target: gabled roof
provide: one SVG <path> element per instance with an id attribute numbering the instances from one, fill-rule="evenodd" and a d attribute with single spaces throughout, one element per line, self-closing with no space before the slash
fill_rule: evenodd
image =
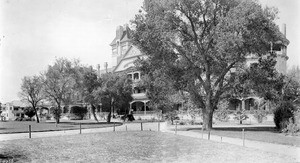
<path id="1" fill-rule="evenodd" d="M 114 73 L 117 69 L 122 63 L 123 62 L 126 60 L 134 58 L 137 58 L 144 55 L 137 49 L 137 48 L 132 45 L 131 45 L 126 52 L 123 57 L 120 61 L 115 67 L 113 70 Z"/>
<path id="2" fill-rule="evenodd" d="M 24 107 L 31 106 L 29 105 L 24 102 L 20 100 L 15 100 L 6 104 L 8 104 L 8 105 L 16 107 Z"/>

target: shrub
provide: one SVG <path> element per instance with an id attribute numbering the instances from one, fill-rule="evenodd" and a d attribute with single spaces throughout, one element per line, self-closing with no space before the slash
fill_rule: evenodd
<path id="1" fill-rule="evenodd" d="M 287 126 L 290 122 L 290 119 L 293 124 L 294 122 L 293 112 L 295 109 L 291 102 L 282 102 L 274 111 L 274 122 L 278 130 L 281 130 L 287 127 Z"/>
<path id="2" fill-rule="evenodd" d="M 221 108 L 217 110 L 214 114 L 215 119 L 222 122 L 227 122 L 229 119 L 230 118 L 228 114 L 229 114 L 228 110 L 226 109 Z"/>
<path id="3" fill-rule="evenodd" d="M 229 104 L 228 100 L 222 100 L 218 103 L 217 108 L 218 108 L 213 115 L 215 120 L 222 122 L 226 122 L 228 121 L 230 117 L 229 116 L 229 110 L 227 110 L 227 109 L 229 105 Z"/>
<path id="4" fill-rule="evenodd" d="M 70 110 L 70 116 L 71 118 L 69 119 L 78 119 L 82 120 L 87 113 L 88 111 L 86 107 L 74 106 L 72 106 Z"/>
<path id="5" fill-rule="evenodd" d="M 253 113 L 254 118 L 259 122 L 257 123 L 262 123 L 263 122 L 263 118 L 264 120 L 267 116 L 267 111 L 266 111 L 262 109 L 257 109 L 259 110 L 254 110 Z"/>
<path id="6" fill-rule="evenodd" d="M 171 121 L 172 126 L 174 124 L 174 120 L 179 120 L 178 114 L 177 111 L 171 111 L 165 114 L 165 119 Z"/>
<path id="7" fill-rule="evenodd" d="M 186 125 L 186 122 L 184 121 L 179 121 L 179 123 L 177 124 L 182 125 Z"/>
<path id="8" fill-rule="evenodd" d="M 297 111 L 293 112 L 293 114 L 294 120 L 291 116 L 291 118 L 289 118 L 289 123 L 286 125 L 288 126 L 281 131 L 288 134 L 294 135 L 299 132 L 300 132 L 300 110 Z"/>
<path id="9" fill-rule="evenodd" d="M 46 114 L 45 118 L 46 116 L 46 120 L 50 120 L 51 119 L 51 115 L 47 114 Z"/>
<path id="10" fill-rule="evenodd" d="M 234 119 L 238 120 L 241 125 L 243 123 L 241 122 L 249 118 L 249 117 L 246 115 L 245 110 L 241 111 L 236 111 L 234 114 Z"/>
<path id="11" fill-rule="evenodd" d="M 25 108 L 24 110 L 24 114 L 28 116 L 30 118 L 32 118 L 35 114 L 35 110 L 32 108 Z"/>
<path id="12" fill-rule="evenodd" d="M 291 121 L 293 121 L 291 117 L 289 120 L 290 120 L 286 127 L 286 128 L 283 129 L 282 132 L 287 133 L 293 135 L 294 135 L 298 132 L 300 131 L 300 126 L 299 126 L 296 124 Z"/>
<path id="13" fill-rule="evenodd" d="M 154 118 L 153 116 L 151 119 L 152 122 L 155 122 L 156 120 L 155 116 Z"/>
<path id="14" fill-rule="evenodd" d="M 62 110 L 59 108 L 53 108 L 52 110 L 51 108 L 51 112 L 53 116 L 56 121 L 56 123 L 59 123 L 59 121 L 61 117 Z"/>
<path id="15" fill-rule="evenodd" d="M 22 121 L 24 119 L 22 117 L 18 117 L 14 120 L 17 121 Z"/>

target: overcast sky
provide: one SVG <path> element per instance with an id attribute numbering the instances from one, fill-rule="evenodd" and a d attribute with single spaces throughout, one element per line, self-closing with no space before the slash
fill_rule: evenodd
<path id="1" fill-rule="evenodd" d="M 115 35 L 115 30 L 118 25 L 123 25 L 133 18 L 142 5 L 143 0 L 43 0 L 0 0 L 0 102 L 4 103 L 19 99 L 17 95 L 20 90 L 21 79 L 25 76 L 29 76 L 38 74 L 46 69 L 47 65 L 52 64 L 56 58 L 65 57 L 71 59 L 76 58 L 80 59 L 83 64 L 95 66 L 100 63 L 102 69 L 105 61 L 110 64 L 111 47 L 109 45 Z M 300 25 L 299 16 L 300 2 L 297 0 L 259 0 L 265 5 L 277 7 L 280 12 L 277 22 L 280 27 L 282 23 L 287 23 L 287 37 L 290 41 L 288 48 L 288 66 L 296 65 L 300 65 L 300 38 L 299 33 Z"/>

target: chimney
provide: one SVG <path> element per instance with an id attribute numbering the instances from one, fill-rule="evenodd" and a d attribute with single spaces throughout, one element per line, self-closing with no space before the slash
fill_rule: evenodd
<path id="1" fill-rule="evenodd" d="M 285 37 L 286 37 L 286 24 L 284 22 L 282 25 L 282 32 Z"/>
<path id="2" fill-rule="evenodd" d="M 98 73 L 100 78 L 101 75 L 100 70 L 100 64 L 98 64 L 97 67 Z"/>
<path id="3" fill-rule="evenodd" d="M 120 40 L 123 34 L 123 27 L 122 26 L 118 26 L 116 32 L 116 38 Z"/>
<path id="4" fill-rule="evenodd" d="M 105 62 L 104 65 L 106 73 L 109 72 L 107 70 L 108 64 L 109 63 Z"/>

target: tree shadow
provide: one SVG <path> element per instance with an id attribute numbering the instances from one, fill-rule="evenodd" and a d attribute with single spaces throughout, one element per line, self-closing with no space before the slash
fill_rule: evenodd
<path id="1" fill-rule="evenodd" d="M 248 131 L 261 132 L 265 132 L 278 133 L 278 130 L 274 127 L 266 127 L 264 126 L 260 127 L 258 126 L 254 127 L 250 127 L 246 126 L 248 127 L 215 127 L 211 130 L 214 131 L 226 131 L 241 132 L 244 128 L 244 131 Z M 192 129 L 187 129 L 188 131 L 191 130 L 203 130 L 200 128 L 196 128 Z"/>

